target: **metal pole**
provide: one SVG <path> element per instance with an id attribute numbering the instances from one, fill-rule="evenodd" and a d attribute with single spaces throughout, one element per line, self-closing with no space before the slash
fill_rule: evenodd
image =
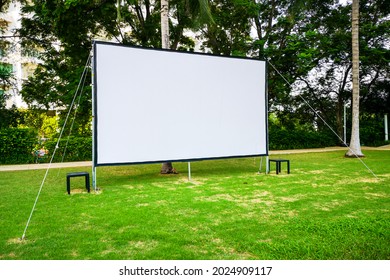
<path id="1" fill-rule="evenodd" d="M 96 162 L 95 155 L 95 146 L 96 142 L 95 135 L 95 128 L 96 130 L 95 123 L 95 113 L 96 115 L 95 108 L 95 94 L 94 85 L 95 65 L 94 61 L 95 57 L 95 47 L 94 49 L 95 44 L 93 41 L 92 48 L 92 52 L 91 67 L 92 65 L 91 78 L 92 98 L 92 185 L 95 193 L 97 189 L 96 184 L 96 169 L 95 160 Z"/>
<path id="2" fill-rule="evenodd" d="M 192 163 L 188 162 L 188 179 L 191 183 L 191 164 Z"/>
<path id="3" fill-rule="evenodd" d="M 388 135 L 388 115 L 387 112 L 384 116 L 384 120 L 385 134 L 385 141 L 388 141 L 389 140 Z"/>
<path id="4" fill-rule="evenodd" d="M 92 185 L 95 192 L 97 191 L 96 182 L 96 168 L 93 163 L 92 172 Z"/>
<path id="5" fill-rule="evenodd" d="M 269 172 L 269 156 L 266 156 L 266 174 L 270 173 Z"/>

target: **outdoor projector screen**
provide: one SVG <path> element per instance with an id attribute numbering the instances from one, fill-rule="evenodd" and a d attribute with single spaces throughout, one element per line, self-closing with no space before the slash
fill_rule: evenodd
<path id="1" fill-rule="evenodd" d="M 267 103 L 266 62 L 254 59 L 225 57 L 205 54 L 141 48 L 103 42 L 94 42 L 94 95 L 93 99 L 94 113 L 94 165 L 128 164 L 173 161 L 190 161 L 195 160 L 268 155 L 267 118 Z"/>

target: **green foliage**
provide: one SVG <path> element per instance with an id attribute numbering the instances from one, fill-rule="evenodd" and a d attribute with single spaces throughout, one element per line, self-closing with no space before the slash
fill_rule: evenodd
<path id="1" fill-rule="evenodd" d="M 31 129 L 10 128 L 0 130 L 0 164 L 11 164 L 30 163 L 34 162 L 34 158 L 32 154 L 34 146 L 37 144 L 37 139 L 35 131 Z"/>
<path id="2" fill-rule="evenodd" d="M 321 5 L 317 8 L 309 11 L 312 19 L 309 26 L 318 34 L 310 31 L 310 37 L 312 44 L 305 44 L 315 48 L 312 59 L 318 61 L 317 66 L 313 67 L 310 73 L 306 75 L 301 75 L 295 84 L 298 90 L 332 127 L 337 131 L 338 135 L 342 138 L 343 123 L 342 119 L 344 103 L 351 100 L 352 90 L 351 72 L 352 64 L 351 9 L 351 5 Z M 390 66 L 389 62 L 390 51 L 388 47 L 389 9 L 373 0 L 361 0 L 361 4 L 359 25 L 360 43 L 360 89 L 361 103 L 360 110 L 361 114 L 372 113 L 380 115 L 388 111 L 390 99 L 390 91 L 389 80 Z M 297 42 L 305 42 L 300 38 Z M 373 143 L 374 139 L 367 141 Z M 362 130 L 360 134 L 364 138 Z"/>
<path id="3" fill-rule="evenodd" d="M 0 63 L 0 87 L 3 88 L 4 88 L 4 86 L 8 84 L 13 75 L 13 70 L 12 65 L 3 63 Z"/>
<path id="4" fill-rule="evenodd" d="M 282 115 L 274 113 L 270 113 L 269 116 L 269 149 L 272 150 L 298 149 L 313 148 L 318 148 L 336 146 L 339 144 L 337 136 L 332 133 L 332 131 L 325 127 L 325 128 L 314 130 L 310 124 L 309 126 L 306 122 L 301 123 L 300 118 L 301 115 L 296 116 L 293 114 Z"/>
<path id="5" fill-rule="evenodd" d="M 300 93 L 331 127 L 342 137 L 343 126 L 342 117 L 344 102 L 351 100 L 351 6 L 330 1 L 262 1 L 240 0 L 219 0 L 211 2 L 212 12 L 217 25 L 205 28 L 202 33 L 203 47 L 210 49 L 214 53 L 227 55 L 254 56 L 264 59 L 269 59 L 271 63 L 268 68 L 268 96 L 270 112 L 275 112 L 284 126 L 294 130 L 298 119 L 300 124 L 319 128 L 325 125 L 302 100 L 291 92 Z M 381 1 L 361 0 L 361 21 L 361 48 L 360 52 L 362 69 L 361 82 L 362 112 L 383 113 L 390 107 L 389 66 L 390 51 L 388 47 L 389 11 Z"/>
<path id="6" fill-rule="evenodd" d="M 270 111 L 276 114 L 285 132 L 275 131 L 270 133 L 290 133 L 287 138 L 296 139 L 296 148 L 312 146 L 314 141 L 322 145 L 321 136 L 313 136 L 314 128 L 324 131 L 324 124 L 300 98 L 291 94 L 292 90 L 302 95 L 330 126 L 342 137 L 343 127 L 342 113 L 344 103 L 351 99 L 351 6 L 341 4 L 332 0 L 288 1 L 219 0 L 211 1 L 209 10 L 206 1 L 192 1 L 170 0 L 170 39 L 172 48 L 192 51 L 195 47 L 194 41 L 184 34 L 188 28 L 198 32 L 202 48 L 215 54 L 256 57 L 271 60 L 268 69 L 268 97 Z M 69 107 L 91 49 L 91 42 L 95 37 L 113 39 L 124 44 L 151 47 L 161 47 L 159 1 L 98 1 L 92 0 L 42 1 L 24 1 L 24 15 L 20 32 L 26 50 L 38 51 L 42 64 L 38 66 L 34 75 L 24 85 L 22 96 L 27 103 L 38 108 L 48 109 L 54 106 Z M 389 113 L 390 104 L 389 61 L 390 51 L 388 47 L 390 22 L 388 18 L 390 10 L 385 0 L 361 0 L 360 25 L 361 89 L 361 112 L 377 114 Z M 91 108 L 91 89 L 85 85 L 74 130 L 79 135 L 89 135 Z M 368 127 L 361 132 L 361 137 L 367 146 L 378 142 L 379 130 Z M 309 134 L 311 144 L 298 140 L 302 126 Z M 293 147 L 288 143 L 276 143 L 278 137 L 271 136 L 276 147 Z M 52 42 L 60 42 L 61 48 L 56 47 Z M 202 10 L 205 17 L 199 16 Z M 366 138 L 362 133 L 369 133 Z M 88 73 L 87 82 L 91 78 Z"/>
<path id="7" fill-rule="evenodd" d="M 24 116 L 23 112 L 19 110 L 13 105 L 12 107 L 8 109 L 2 108 L 0 106 L 0 129 L 15 127 L 17 127 L 23 124 L 24 124 Z"/>
<path id="8" fill-rule="evenodd" d="M 54 157 L 53 162 L 59 162 L 82 161 L 92 161 L 92 137 L 76 137 L 72 136 L 70 137 L 62 138 L 59 143 L 58 148 Z M 46 162 L 51 158 L 56 146 L 58 139 L 48 140 L 45 144 L 45 148 L 50 152 L 45 160 Z"/>
<path id="9" fill-rule="evenodd" d="M 384 123 L 383 116 L 379 115 L 371 114 L 362 114 L 360 121 L 360 137 L 361 145 L 370 146 L 378 146 L 385 145 L 385 140 Z"/>
<path id="10" fill-rule="evenodd" d="M 25 52 L 38 52 L 42 62 L 37 68 L 33 76 L 25 82 L 21 93 L 25 102 L 32 108 L 47 110 L 54 107 L 68 108 L 75 93 L 86 63 L 90 54 L 92 41 L 97 38 L 103 38 L 130 45 L 139 45 L 147 47 L 161 47 L 160 22 L 160 3 L 153 1 L 99 1 L 91 0 L 43 1 L 36 0 L 23 2 L 23 9 L 22 27 L 19 31 L 22 39 Z M 171 20 L 171 43 L 173 49 L 193 50 L 195 46 L 194 41 L 184 34 L 185 29 L 195 26 L 193 20 L 200 22 L 210 15 L 204 1 L 200 1 L 189 9 L 183 1 L 171 1 L 170 6 L 172 11 L 171 15 L 177 20 Z M 74 130 L 77 134 L 86 135 L 90 132 L 91 100 L 91 89 L 88 85 L 91 78 L 90 72 L 82 84 L 82 95 Z M 206 17 L 192 17 L 189 13 L 190 9 L 200 14 L 206 15 Z M 61 48 L 57 47 L 53 42 L 59 42 Z M 63 121 L 65 113 L 59 116 Z M 116 19 L 120 13 L 120 22 Z M 116 3 L 122 4 L 116 8 Z M 34 13 L 34 17 L 29 16 Z"/>
<path id="11" fill-rule="evenodd" d="M 39 133 L 44 138 L 53 138 L 56 134 L 57 136 L 59 128 L 58 125 L 58 117 L 56 116 L 47 116 L 47 114 L 43 121 L 41 129 Z"/>
<path id="12" fill-rule="evenodd" d="M 272 150 L 298 149 L 313 148 L 329 147 L 338 145 L 338 141 L 334 136 L 329 133 L 324 132 L 320 131 L 311 131 L 300 129 L 295 130 L 291 130 L 283 129 L 275 127 L 270 127 L 269 132 L 269 149 Z"/>
<path id="13" fill-rule="evenodd" d="M 103 1 L 32 1 L 24 4 L 22 9 L 25 14 L 33 13 L 35 17 L 25 16 L 22 20 L 22 28 L 20 32 L 26 52 L 30 50 L 39 52 L 38 57 L 44 62 L 39 64 L 33 76 L 25 82 L 21 93 L 25 102 L 33 109 L 42 109 L 46 110 L 56 107 L 68 108 L 77 89 L 90 53 L 92 40 L 100 34 L 108 34 L 107 37 L 117 36 L 119 32 L 111 30 L 115 23 L 115 8 L 114 3 Z M 79 116 L 75 122 L 75 131 L 80 127 L 86 127 L 91 114 L 91 89 L 88 84 L 91 79 L 90 72 L 81 83 L 81 97 L 78 112 Z M 60 42 L 62 48 L 58 48 L 53 42 Z"/>
<path id="14" fill-rule="evenodd" d="M 13 74 L 13 69 L 12 65 L 0 62 L 0 109 L 4 109 L 6 104 L 7 97 L 9 97 L 5 93 L 12 85 L 14 79 Z M 4 47 L 3 45 L 6 43 L 1 42 L 0 45 L 0 57 L 2 56 L 2 52 Z M 5 125 L 0 125 L 0 127 Z"/>
<path id="15" fill-rule="evenodd" d="M 58 116 L 56 116 L 54 111 L 35 110 L 32 109 L 28 110 L 23 110 L 24 116 L 24 126 L 29 127 L 35 129 L 38 133 L 39 138 L 47 138 L 51 139 L 57 136 L 58 131 Z"/>
<path id="16" fill-rule="evenodd" d="M 49 162 L 55 149 L 57 143 L 57 139 L 42 140 L 38 140 L 36 130 L 29 128 L 9 128 L 0 130 L 0 164 L 9 164 L 42 163 Z M 56 152 L 53 162 L 85 161 L 90 161 L 92 157 L 92 137 L 76 137 L 72 136 L 68 138 L 62 138 L 59 143 L 59 147 Z M 38 151 L 41 149 L 47 150 L 46 154 L 42 157 L 38 157 Z"/>

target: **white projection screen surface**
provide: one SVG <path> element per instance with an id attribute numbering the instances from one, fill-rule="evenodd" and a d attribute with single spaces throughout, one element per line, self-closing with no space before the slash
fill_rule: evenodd
<path id="1" fill-rule="evenodd" d="M 132 47 L 102 42 L 94 42 L 94 148 L 94 166 L 105 165 L 145 163 L 172 161 L 185 161 L 231 157 L 268 155 L 266 76 L 266 63 L 260 60 L 228 57 Z"/>

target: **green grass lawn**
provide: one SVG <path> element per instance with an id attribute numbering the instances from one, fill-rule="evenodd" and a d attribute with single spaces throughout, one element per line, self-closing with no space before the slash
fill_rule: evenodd
<path id="1" fill-rule="evenodd" d="M 72 195 L 66 194 L 66 173 L 74 171 L 91 171 L 85 168 L 51 169 L 43 189 L 24 241 L 19 240 L 22 234 L 46 170 L 0 172 L 0 259 L 168 259 L 220 259 L 224 260 L 239 259 L 390 259 L 390 151 L 367 151 L 363 160 L 377 174 L 378 180 L 356 159 L 344 158 L 344 151 L 335 152 L 282 155 L 291 162 L 291 174 L 286 174 L 284 164 L 282 174 L 276 175 L 273 165 L 271 175 L 257 174 L 260 158 L 251 158 L 192 162 L 192 182 L 187 179 L 187 163 L 174 163 L 180 175 L 159 175 L 160 165 L 148 165 L 105 167 L 98 167 L 98 185 L 102 190 L 97 193 L 85 193 L 83 178 L 72 178 Z"/>

